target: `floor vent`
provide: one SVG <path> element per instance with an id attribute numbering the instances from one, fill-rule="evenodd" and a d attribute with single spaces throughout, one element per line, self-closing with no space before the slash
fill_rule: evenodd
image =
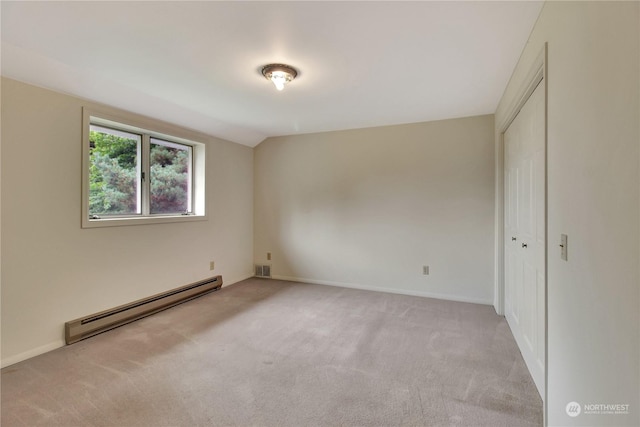
<path id="1" fill-rule="evenodd" d="M 255 265 L 255 275 L 256 277 L 267 278 L 271 278 L 271 270 L 270 272 L 271 266 L 269 265 Z"/>
<path id="2" fill-rule="evenodd" d="M 107 310 L 77 319 L 65 323 L 65 338 L 66 344 L 71 344 L 81 340 L 134 321 L 203 295 L 210 292 L 219 290 L 223 283 L 221 275 L 210 278 L 184 286 Z"/>

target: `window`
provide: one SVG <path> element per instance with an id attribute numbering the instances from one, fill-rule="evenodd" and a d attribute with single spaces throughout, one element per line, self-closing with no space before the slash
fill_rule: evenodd
<path id="1" fill-rule="evenodd" d="M 192 179 L 191 181 L 192 150 L 190 146 L 151 138 L 150 149 L 150 172 L 149 176 L 150 186 L 150 214 L 168 214 L 183 213 L 188 214 L 192 213 L 191 195 Z"/>
<path id="2" fill-rule="evenodd" d="M 148 223 L 184 221 L 204 219 L 204 144 L 180 137 L 165 132 L 164 125 L 149 123 L 137 123 L 125 117 L 115 117 L 110 113 L 89 111 L 85 109 L 83 146 L 84 166 L 83 193 L 83 228 Z M 155 130 L 162 126 L 162 131 Z"/>
<path id="3" fill-rule="evenodd" d="M 89 147 L 89 166 L 90 170 L 89 181 L 89 214 L 91 218 L 97 219 L 103 216 L 123 215 L 128 216 L 141 214 L 141 183 L 143 179 L 141 164 L 142 136 L 130 133 L 90 124 Z"/>

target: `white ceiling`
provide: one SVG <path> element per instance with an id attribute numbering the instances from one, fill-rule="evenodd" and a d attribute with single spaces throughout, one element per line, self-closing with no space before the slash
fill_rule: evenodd
<path id="1" fill-rule="evenodd" d="M 136 112 L 250 146 L 258 145 L 265 137 L 416 122 L 493 113 L 542 6 L 543 1 L 467 2 L 267 2 L 1 2 L 1 69 L 4 76 Z M 262 65 L 273 62 L 290 64 L 299 70 L 299 77 L 279 93 L 259 72 Z"/>

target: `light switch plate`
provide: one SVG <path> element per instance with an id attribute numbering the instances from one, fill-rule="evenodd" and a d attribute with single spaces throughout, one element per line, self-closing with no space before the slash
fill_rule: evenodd
<path id="1" fill-rule="evenodd" d="M 567 261 L 568 261 L 568 238 L 566 234 L 561 234 L 561 241 L 560 245 L 561 251 L 561 259 Z"/>

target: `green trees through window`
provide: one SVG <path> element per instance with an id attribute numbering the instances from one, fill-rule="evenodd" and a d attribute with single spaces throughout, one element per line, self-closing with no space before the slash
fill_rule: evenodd
<path id="1" fill-rule="evenodd" d="M 182 213 L 190 211 L 190 191 L 189 187 L 190 165 L 190 147 L 183 145 L 170 143 L 151 138 L 150 148 L 150 214 L 159 214 Z"/>
<path id="2" fill-rule="evenodd" d="M 191 211 L 191 146 L 151 138 L 145 146 L 143 135 L 92 125 L 90 129 L 89 214 L 93 216 L 122 215 L 137 215 L 145 213 L 144 201 L 148 200 L 148 214 L 180 214 Z M 148 156 L 148 173 L 142 167 L 142 156 Z M 146 176 L 149 180 L 148 187 L 144 188 Z M 145 151 L 142 146 L 148 147 Z"/>
<path id="3" fill-rule="evenodd" d="M 91 215 L 113 215 L 140 214 L 139 191 L 139 155 L 141 140 L 140 136 L 96 127 L 92 126 L 90 133 L 90 178 L 89 211 Z"/>

